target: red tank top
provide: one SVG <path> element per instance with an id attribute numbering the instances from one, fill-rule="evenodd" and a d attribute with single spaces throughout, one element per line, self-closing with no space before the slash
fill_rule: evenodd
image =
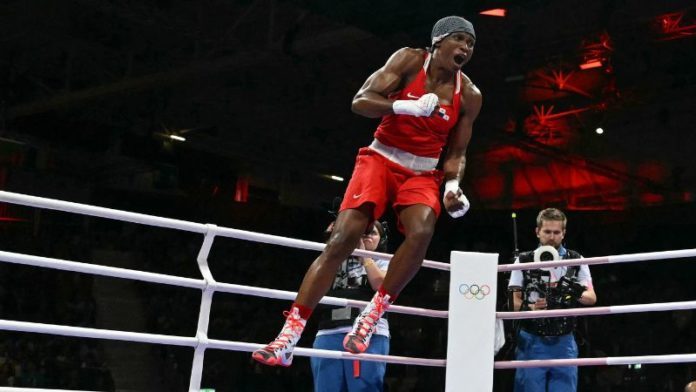
<path id="1" fill-rule="evenodd" d="M 450 105 L 441 105 L 435 109 L 430 117 L 418 117 L 407 115 L 400 115 L 390 114 L 383 117 L 373 136 L 382 143 L 402 150 L 418 156 L 439 158 L 443 147 L 447 142 L 450 131 L 458 121 L 460 106 L 461 70 L 456 75 L 455 90 Z M 427 54 L 424 65 L 412 82 L 403 89 L 389 95 L 389 99 L 396 100 L 416 100 L 428 92 L 425 91 L 426 73 L 431 54 Z"/>

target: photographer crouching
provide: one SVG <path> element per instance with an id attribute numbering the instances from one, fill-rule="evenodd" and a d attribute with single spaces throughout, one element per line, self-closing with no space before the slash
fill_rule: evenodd
<path id="1" fill-rule="evenodd" d="M 548 268 L 523 271 L 512 271 L 509 284 L 509 290 L 513 297 L 514 311 L 522 311 L 568 308 L 584 305 L 588 306 L 596 303 L 596 295 L 593 289 L 590 271 L 587 265 L 580 266 Z M 576 321 L 574 317 L 558 317 L 522 320 L 517 337 L 516 360 L 555 359 L 578 358 L 578 349 L 574 336 Z M 535 251 L 521 253 L 514 263 L 538 261 L 548 261 L 555 258 L 566 259 L 574 259 L 583 257 L 577 252 L 565 248 L 562 244 L 566 231 L 567 218 L 563 212 L 554 208 L 541 210 L 536 219 L 536 235 L 541 246 Z M 543 367 L 537 368 L 516 369 L 514 392 L 571 392 L 577 390 L 578 371 L 576 367 Z"/>

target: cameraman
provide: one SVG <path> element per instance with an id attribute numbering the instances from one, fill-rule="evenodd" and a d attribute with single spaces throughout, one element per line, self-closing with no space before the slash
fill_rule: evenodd
<path id="1" fill-rule="evenodd" d="M 590 271 L 587 265 L 582 266 L 547 268 L 523 271 L 512 271 L 509 284 L 509 289 L 513 296 L 514 310 L 518 311 L 566 308 L 582 305 L 592 305 L 596 303 L 596 295 L 593 289 Z M 521 360 L 577 358 L 578 350 L 574 337 L 575 317 L 558 317 L 521 320 L 517 338 L 516 359 Z M 576 391 L 578 375 L 577 367 L 542 367 L 536 368 L 516 369 L 514 392 L 563 392 Z M 536 235 L 541 246 L 550 246 L 556 249 L 561 259 L 574 259 L 583 257 L 578 253 L 563 247 L 562 242 L 565 236 L 567 219 L 563 212 L 554 208 L 546 208 L 539 213 L 536 220 Z M 534 251 L 521 253 L 515 263 L 534 261 Z M 549 251 L 541 254 L 541 261 L 550 260 L 545 255 L 553 257 Z"/>

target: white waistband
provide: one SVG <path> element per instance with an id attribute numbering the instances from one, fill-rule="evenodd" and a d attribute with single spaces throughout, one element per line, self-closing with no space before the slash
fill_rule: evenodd
<path id="1" fill-rule="evenodd" d="M 398 148 L 389 146 L 382 143 L 375 138 L 368 148 L 370 148 L 389 160 L 402 166 L 417 172 L 430 171 L 434 170 L 437 167 L 438 159 L 436 158 L 418 156 L 402 150 Z"/>

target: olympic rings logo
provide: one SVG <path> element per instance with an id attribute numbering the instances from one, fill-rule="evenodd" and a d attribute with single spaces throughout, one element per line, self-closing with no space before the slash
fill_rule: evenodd
<path id="1" fill-rule="evenodd" d="M 484 284 L 485 285 L 471 284 L 472 285 L 464 284 L 459 285 L 459 292 L 467 299 L 474 299 L 482 300 L 489 294 L 491 290 L 489 286 Z"/>

